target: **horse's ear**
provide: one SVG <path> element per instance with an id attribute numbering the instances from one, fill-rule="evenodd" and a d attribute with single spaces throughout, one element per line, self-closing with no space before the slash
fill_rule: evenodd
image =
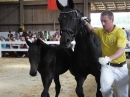
<path id="1" fill-rule="evenodd" d="M 57 0 L 56 0 L 56 3 L 59 10 L 61 10 L 65 7 Z"/>
<path id="2" fill-rule="evenodd" d="M 32 45 L 31 44 L 30 40 L 29 42 L 27 38 L 25 38 L 25 40 L 28 46 Z"/>
<path id="3" fill-rule="evenodd" d="M 72 10 L 74 8 L 74 4 L 73 0 L 68 0 L 68 5 Z"/>

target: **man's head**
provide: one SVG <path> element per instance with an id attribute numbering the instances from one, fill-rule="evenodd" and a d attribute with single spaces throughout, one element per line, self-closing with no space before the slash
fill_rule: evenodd
<path id="1" fill-rule="evenodd" d="M 112 12 L 113 11 L 106 10 L 102 12 L 100 18 L 100 20 L 104 29 L 108 32 L 111 32 L 113 30 L 114 26 L 113 21 L 114 23 L 114 16 Z"/>
<path id="2" fill-rule="evenodd" d="M 11 33 L 11 31 L 8 32 Z"/>

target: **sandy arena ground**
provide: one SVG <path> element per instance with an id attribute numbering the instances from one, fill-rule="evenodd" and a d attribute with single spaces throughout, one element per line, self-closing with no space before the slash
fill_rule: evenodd
<path id="1" fill-rule="evenodd" d="M 42 83 L 41 81 L 40 74 L 39 74 L 35 77 L 31 77 L 29 74 L 30 65 L 29 64 L 28 58 L 0 58 L 0 97 L 40 97 L 41 93 L 43 89 Z M 70 73 L 69 71 L 60 76 L 61 87 L 61 91 L 59 97 L 77 97 L 77 96 L 75 92 L 76 83 L 74 78 Z M 93 76 L 89 75 L 86 81 L 85 81 L 83 86 L 84 90 L 85 97 L 95 97 L 96 89 L 96 84 Z M 53 81 L 49 89 L 50 97 L 54 97 L 55 95 L 55 85 Z M 114 96 L 117 97 L 117 95 Z"/>

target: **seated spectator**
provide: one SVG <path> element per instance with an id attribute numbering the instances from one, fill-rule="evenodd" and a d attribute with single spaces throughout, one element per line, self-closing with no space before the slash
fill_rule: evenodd
<path id="1" fill-rule="evenodd" d="M 3 36 L 1 36 L 0 39 L 1 42 L 5 42 L 5 40 Z M 6 48 L 6 44 L 7 43 L 1 45 L 2 48 Z"/>
<path id="2" fill-rule="evenodd" d="M 32 43 L 33 41 L 34 43 L 34 37 L 33 36 L 29 36 L 28 40 Z"/>
<path id="3" fill-rule="evenodd" d="M 24 57 L 25 57 L 27 52 L 25 51 L 21 51 L 17 52 L 19 56 L 23 58 Z M 23 49 L 27 48 L 27 44 L 25 43 L 25 44 L 21 44 L 20 47 L 21 48 L 25 48 Z M 26 42 L 25 41 L 25 37 L 21 37 L 21 41 L 22 41 Z"/>
<path id="4" fill-rule="evenodd" d="M 14 35 L 10 32 L 12 31 L 9 31 L 8 38 L 10 38 L 10 40 L 13 36 Z"/>
<path id="5" fill-rule="evenodd" d="M 27 32 L 27 33 L 30 38 L 32 36 L 32 32 L 30 31 Z"/>
<path id="6" fill-rule="evenodd" d="M 36 32 L 35 30 L 35 34 L 38 39 L 40 36 L 37 30 Z"/>
<path id="7" fill-rule="evenodd" d="M 128 37 L 127 40 L 126 49 L 130 49 L 130 37 Z M 126 52 L 126 58 L 128 58 L 129 60 L 130 56 L 130 52 Z"/>
<path id="8" fill-rule="evenodd" d="M 10 44 L 6 44 L 6 48 L 10 48 Z M 8 38 L 6 38 L 5 41 L 10 41 L 10 39 Z"/>
<path id="9" fill-rule="evenodd" d="M 5 51 L 2 51 L 2 57 L 4 57 L 8 55 L 10 54 Z M 2 42 L 6 42 L 3 36 L 0 36 L 0 41 Z M 6 43 L 4 44 L 2 44 L 1 47 L 5 49 L 6 47 Z"/>
<path id="10" fill-rule="evenodd" d="M 20 37 L 20 33 L 17 31 L 15 31 L 14 37 Z"/>
<path id="11" fill-rule="evenodd" d="M 60 41 L 60 36 L 61 38 L 60 34 L 60 30 L 58 29 L 56 29 L 56 31 L 54 35 L 55 35 L 57 41 Z"/>
<path id="12" fill-rule="evenodd" d="M 10 44 L 10 48 L 18 49 L 20 45 L 18 44 L 13 44 L 16 42 L 17 42 L 16 38 L 14 37 L 10 40 L 13 42 L 15 42 L 12 44 Z M 17 51 L 12 51 L 12 56 L 15 57 L 19 57 L 19 54 L 18 56 Z"/>
<path id="13" fill-rule="evenodd" d="M 27 32 L 25 31 L 23 31 L 22 36 L 26 37 L 27 36 L 28 36 Z"/>
<path id="14" fill-rule="evenodd" d="M 129 36 L 130 38 L 130 35 L 127 30 L 125 30 L 124 26 L 122 29 L 125 31 L 127 39 Z"/>
<path id="15" fill-rule="evenodd" d="M 51 35 L 49 30 L 48 32 L 47 35 L 48 33 L 47 40 L 48 41 L 50 41 Z"/>
<path id="16" fill-rule="evenodd" d="M 43 33 L 44 37 L 44 38 L 47 42 L 48 36 L 48 35 L 47 31 L 44 31 L 44 35 Z M 41 34 L 40 37 L 41 39 Z"/>
<path id="17" fill-rule="evenodd" d="M 20 45 L 18 44 L 10 44 L 10 47 L 13 48 L 19 48 Z M 14 36 L 12 39 L 13 42 L 18 42 L 18 41 Z"/>

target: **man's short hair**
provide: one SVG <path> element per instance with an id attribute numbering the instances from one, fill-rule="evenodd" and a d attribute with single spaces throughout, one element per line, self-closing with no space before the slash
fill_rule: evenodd
<path id="1" fill-rule="evenodd" d="M 101 12 L 101 16 L 108 15 L 109 19 L 114 18 L 113 12 L 109 10 L 106 10 Z"/>

